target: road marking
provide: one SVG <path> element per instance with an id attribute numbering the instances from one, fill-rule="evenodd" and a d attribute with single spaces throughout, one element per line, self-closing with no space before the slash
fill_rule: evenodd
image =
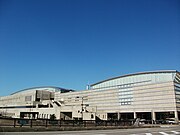
<path id="1" fill-rule="evenodd" d="M 150 133 L 141 133 L 137 134 L 130 134 L 133 135 L 145 135 L 143 134 L 148 135 L 153 135 Z"/>
<path id="2" fill-rule="evenodd" d="M 175 134 L 180 134 L 180 132 L 174 131 L 170 131 L 173 132 Z"/>
<path id="3" fill-rule="evenodd" d="M 105 134 L 93 134 L 96 135 L 107 135 Z"/>
<path id="4" fill-rule="evenodd" d="M 161 134 L 166 135 L 170 135 L 164 132 L 158 132 Z"/>
<path id="5" fill-rule="evenodd" d="M 107 134 L 102 134 L 94 133 L 96 134 L 90 133 L 82 133 L 84 135 L 105 135 Z M 74 133 L 76 134 L 72 133 L 74 134 L 52 134 L 55 135 L 80 135 L 81 133 Z"/>
<path id="6" fill-rule="evenodd" d="M 174 134 L 170 134 L 163 132 L 159 132 L 160 134 L 165 135 L 173 135 L 180 134 L 180 132 L 174 131 L 168 131 L 173 133 Z M 133 135 L 145 135 L 143 134 L 148 135 L 154 135 L 151 133 L 142 133 L 138 134 L 130 134 Z M 156 133 L 158 132 L 154 132 L 152 133 Z"/>

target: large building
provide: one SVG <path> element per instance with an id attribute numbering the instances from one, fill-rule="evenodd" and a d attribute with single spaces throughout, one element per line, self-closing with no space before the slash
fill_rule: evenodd
<path id="1" fill-rule="evenodd" d="M 55 92 L 62 93 L 73 91 L 74 90 L 70 90 L 57 87 L 34 87 L 36 88 L 32 88 L 21 90 L 12 94 L 8 96 L 0 97 L 0 112 L 1 116 L 11 117 L 15 117 L 19 118 L 20 117 L 39 118 L 50 118 L 50 115 L 55 114 L 57 104 L 55 104 L 54 98 L 54 94 Z"/>
<path id="2" fill-rule="evenodd" d="M 51 118 L 49 117 L 54 113 L 57 119 L 80 119 L 89 120 L 100 119 L 104 120 L 113 119 L 129 119 L 140 118 L 150 120 L 159 120 L 171 117 L 178 119 L 180 118 L 180 72 L 173 70 L 166 71 L 159 71 L 145 72 L 125 75 L 105 80 L 91 85 L 89 90 L 76 91 L 54 87 L 44 87 L 29 89 L 15 93 L 9 96 L 4 97 L 0 97 L 0 111 L 1 115 L 16 117 Z"/>

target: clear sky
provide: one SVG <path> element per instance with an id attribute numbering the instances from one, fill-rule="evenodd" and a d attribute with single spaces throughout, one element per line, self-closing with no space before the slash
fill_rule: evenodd
<path id="1" fill-rule="evenodd" d="M 180 0 L 0 0 L 0 96 L 7 95 L 13 92 L 27 88 L 39 86 L 56 86 L 66 88 L 81 90 L 85 89 L 88 82 L 91 84 L 113 77 L 131 73 L 156 70 L 167 70 L 172 69 L 180 71 Z"/>

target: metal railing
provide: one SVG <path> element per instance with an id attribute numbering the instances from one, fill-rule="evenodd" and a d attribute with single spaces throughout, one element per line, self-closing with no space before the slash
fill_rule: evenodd
<path id="1" fill-rule="evenodd" d="M 59 120 L 41 119 L 29 119 L 11 118 L 0 118 L 0 126 L 17 127 L 88 127 L 105 126 L 103 127 L 112 126 L 132 126 L 134 122 L 135 121 L 129 120 L 106 120 L 108 121 L 102 120 Z"/>

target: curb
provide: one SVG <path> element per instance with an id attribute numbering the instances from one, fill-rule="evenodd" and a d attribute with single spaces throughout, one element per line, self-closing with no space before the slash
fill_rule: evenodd
<path id="1" fill-rule="evenodd" d="M 0 132 L 38 132 L 53 131 L 71 131 L 86 130 L 102 130 L 117 129 L 126 129 L 141 128 L 156 128 L 161 126 L 142 126 L 138 127 L 130 126 L 119 126 L 117 127 L 48 127 L 46 128 L 42 127 L 44 128 L 40 127 L 31 127 L 33 128 L 27 127 L 0 127 Z"/>

